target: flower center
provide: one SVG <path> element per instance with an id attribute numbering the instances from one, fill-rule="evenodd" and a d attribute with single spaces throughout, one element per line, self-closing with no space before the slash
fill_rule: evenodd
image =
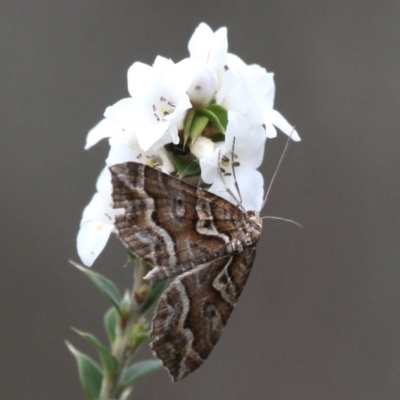
<path id="1" fill-rule="evenodd" d="M 158 122 L 164 121 L 164 117 L 165 117 L 174 112 L 176 107 L 174 103 L 163 96 L 161 96 L 157 105 L 155 104 L 152 105 L 153 115 L 157 121 Z"/>

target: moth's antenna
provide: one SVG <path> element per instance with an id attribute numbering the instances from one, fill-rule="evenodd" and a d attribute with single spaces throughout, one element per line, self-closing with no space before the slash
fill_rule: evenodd
<path id="1" fill-rule="evenodd" d="M 293 127 L 293 129 L 287 140 L 283 151 L 276 168 L 271 180 L 264 199 L 261 209 L 264 207 L 267 201 L 271 188 L 276 177 L 278 171 L 285 155 L 289 145 L 292 135 L 295 130 L 295 127 Z"/>
<path id="2" fill-rule="evenodd" d="M 291 223 L 301 228 L 302 229 L 304 229 L 302 225 L 297 222 L 293 220 L 280 217 L 270 216 L 266 216 L 261 218 L 262 219 L 266 219 L 281 220 L 285 222 Z"/>

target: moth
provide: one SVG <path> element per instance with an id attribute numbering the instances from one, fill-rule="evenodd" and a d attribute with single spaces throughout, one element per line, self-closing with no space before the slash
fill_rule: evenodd
<path id="1" fill-rule="evenodd" d="M 216 343 L 245 285 L 254 261 L 257 243 L 261 235 L 262 221 L 256 211 L 245 211 L 214 194 L 188 184 L 151 167 L 132 162 L 111 166 L 114 208 L 123 209 L 123 213 L 116 217 L 115 224 L 119 238 L 128 249 L 154 267 L 144 278 L 154 281 L 174 278 L 157 303 L 151 325 L 152 349 L 168 371 L 173 381 L 178 381 L 197 369 L 209 355 Z"/>

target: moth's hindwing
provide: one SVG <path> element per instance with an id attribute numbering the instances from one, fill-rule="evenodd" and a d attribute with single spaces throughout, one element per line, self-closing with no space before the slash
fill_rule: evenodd
<path id="1" fill-rule="evenodd" d="M 157 304 L 152 322 L 151 335 L 155 340 L 150 344 L 154 353 L 163 363 L 174 381 L 180 380 L 199 367 L 208 356 L 217 342 L 246 282 L 255 258 L 255 246 L 246 248 L 242 253 L 226 257 L 201 265 L 177 277 L 166 290 Z"/>

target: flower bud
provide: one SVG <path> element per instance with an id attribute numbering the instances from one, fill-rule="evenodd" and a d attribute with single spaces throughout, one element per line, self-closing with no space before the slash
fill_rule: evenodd
<path id="1" fill-rule="evenodd" d="M 211 139 L 201 136 L 197 139 L 197 140 L 191 143 L 190 148 L 192 154 L 198 159 L 211 156 L 214 154 L 215 147 L 214 143 Z"/>
<path id="2" fill-rule="evenodd" d="M 212 70 L 208 68 L 197 69 L 197 72 L 187 92 L 188 95 L 192 103 L 201 106 L 207 106 L 214 96 L 217 88 L 217 80 L 216 76 Z"/>
<path id="3" fill-rule="evenodd" d="M 185 59 L 177 64 L 177 70 L 181 72 L 181 76 L 190 76 L 190 80 L 191 82 L 186 92 L 189 97 L 192 104 L 197 107 L 205 107 L 211 102 L 215 95 L 218 87 L 218 81 L 215 72 L 206 64 L 200 61 L 192 59 Z"/>

